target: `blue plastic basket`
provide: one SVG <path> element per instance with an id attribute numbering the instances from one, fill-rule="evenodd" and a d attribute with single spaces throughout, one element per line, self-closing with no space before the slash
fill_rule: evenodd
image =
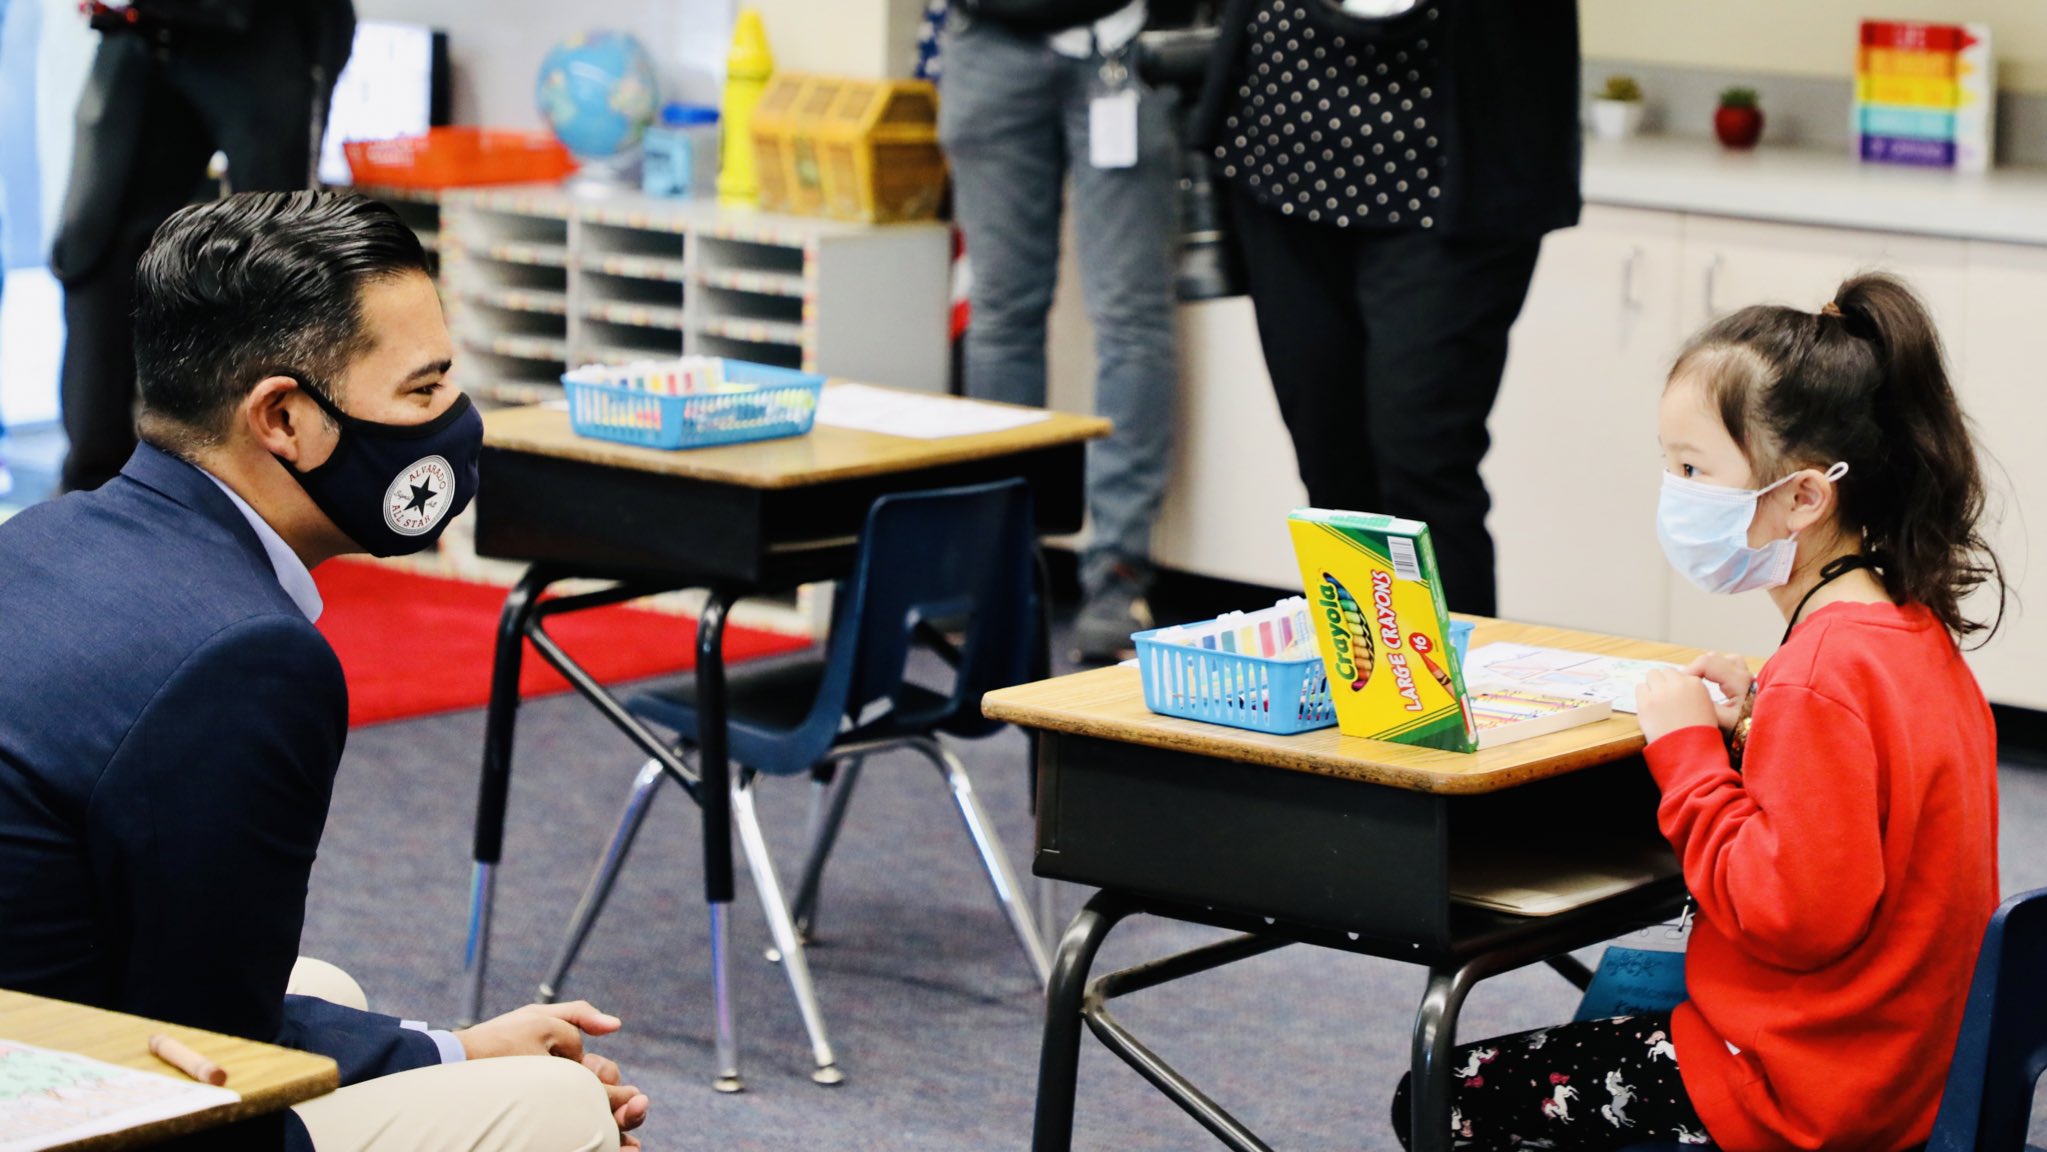
<path id="1" fill-rule="evenodd" d="M 1290 734 L 1333 726 L 1337 723 L 1325 668 L 1319 655 L 1293 660 L 1270 658 L 1158 642 L 1156 629 L 1133 634 L 1147 709 L 1161 714 L 1274 734 Z"/>
<path id="2" fill-rule="evenodd" d="M 693 448 L 804 435 L 812 429 L 824 377 L 795 370 L 726 359 L 723 363 L 726 390 L 672 396 L 622 385 L 577 379 L 574 372 L 563 375 L 572 428 L 578 435 L 661 449 Z"/>

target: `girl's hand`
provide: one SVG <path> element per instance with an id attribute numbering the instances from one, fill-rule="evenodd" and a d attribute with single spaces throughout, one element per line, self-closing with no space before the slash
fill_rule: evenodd
<path id="1" fill-rule="evenodd" d="M 1708 653 L 1697 658 L 1684 668 L 1684 673 L 1701 678 L 1718 686 L 1726 699 L 1714 706 L 1718 722 L 1723 731 L 1731 730 L 1739 718 L 1743 701 L 1753 683 L 1753 676 L 1746 661 L 1738 656 L 1725 653 Z"/>
<path id="2" fill-rule="evenodd" d="M 1699 677 L 1665 668 L 1651 670 L 1637 689 L 1638 720 L 1647 740 L 1652 743 L 1668 733 L 1692 726 L 1715 726 L 1717 722 L 1715 707 L 1703 681 Z"/>

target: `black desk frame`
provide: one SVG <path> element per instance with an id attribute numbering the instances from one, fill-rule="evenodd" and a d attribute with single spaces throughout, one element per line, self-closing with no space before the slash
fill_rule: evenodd
<path id="1" fill-rule="evenodd" d="M 1459 843 L 1495 839 L 1519 822 L 1549 827 L 1529 840 L 1558 843 L 1600 828 L 1622 847 L 1654 835 L 1655 786 L 1636 757 L 1495 793 L 1454 797 L 1235 762 L 1195 753 L 1047 731 L 1040 732 L 1037 873 L 1101 888 L 1074 920 L 1060 943 L 1048 992 L 1033 1147 L 1038 1152 L 1066 1152 L 1071 1146 L 1082 1025 L 1226 1145 L 1241 1152 L 1271 1152 L 1269 1146 L 1132 1034 L 1108 1012 L 1109 1000 L 1299 942 L 1426 965 L 1431 979 L 1416 1016 L 1411 1059 L 1414 1150 L 1449 1152 L 1450 1075 L 1457 1017 L 1470 988 L 1485 978 L 1544 960 L 1582 989 L 1591 974 L 1568 953 L 1678 914 L 1685 896 L 1681 877 L 1673 876 L 1553 917 L 1531 918 L 1494 913 L 1449 900 L 1450 867 Z M 1232 930 L 1240 936 L 1089 980 L 1095 955 L 1117 923 L 1138 912 Z"/>
<path id="2" fill-rule="evenodd" d="M 480 780 L 459 1022 L 472 1024 L 482 1016 L 497 868 L 501 861 L 525 640 L 698 803 L 702 819 L 705 893 L 715 951 L 727 949 L 729 908 L 734 892 L 729 754 L 726 744 L 726 677 L 721 644 L 731 605 L 746 597 L 841 577 L 850 570 L 870 506 L 883 495 L 1022 477 L 1030 483 L 1039 534 L 1076 532 L 1082 523 L 1084 442 L 1076 441 L 931 466 L 772 489 L 618 467 L 490 446 L 482 454 L 476 535 L 478 555 L 532 562 L 502 609 L 495 651 Z M 546 618 L 682 588 L 708 589 L 696 636 L 696 698 L 703 720 L 694 771 L 660 736 L 634 717 L 545 631 Z M 740 1078 L 728 989 L 719 987 L 716 1026 L 719 1086 L 736 1090 Z M 572 578 L 612 580 L 610 589 L 544 600 L 547 587 Z"/>

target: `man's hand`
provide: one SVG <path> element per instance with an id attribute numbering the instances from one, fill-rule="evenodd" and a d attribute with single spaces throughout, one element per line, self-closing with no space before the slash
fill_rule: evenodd
<path id="1" fill-rule="evenodd" d="M 469 1059 L 530 1055 L 554 1055 L 580 1062 L 604 1085 L 623 1148 L 640 1148 L 639 1141 L 628 1133 L 643 1124 L 650 1104 L 648 1097 L 632 1086 L 622 1084 L 620 1069 L 614 1061 L 583 1050 L 582 1035 L 607 1035 L 621 1028 L 620 1019 L 601 1012 L 585 1000 L 559 1004 L 532 1004 L 455 1033 Z"/>
<path id="2" fill-rule="evenodd" d="M 1718 686 L 1726 699 L 1715 705 L 1716 718 L 1723 731 L 1731 730 L 1739 718 L 1744 700 L 1753 681 L 1753 676 L 1746 661 L 1740 657 L 1725 653 L 1708 653 L 1695 659 L 1683 670 L 1686 674 L 1699 677 Z"/>
<path id="3" fill-rule="evenodd" d="M 621 1028 L 621 1021 L 580 1000 L 566 1003 L 529 1005 L 455 1033 L 469 1059 L 524 1055 L 556 1055 L 581 1062 L 584 1057 L 582 1035 L 607 1035 Z"/>
<path id="4" fill-rule="evenodd" d="M 1715 707 L 1703 681 L 1696 676 L 1662 668 L 1651 669 L 1636 691 L 1638 719 L 1647 740 L 1652 743 L 1671 732 L 1698 725 L 1718 726 Z"/>
<path id="5" fill-rule="evenodd" d="M 627 1133 L 643 1124 L 649 1107 L 649 1099 L 635 1087 L 621 1084 L 621 1074 L 617 1063 L 596 1054 L 585 1054 L 583 1064 L 592 1071 L 605 1086 L 621 1136 L 621 1147 L 639 1148 L 638 1140 Z"/>

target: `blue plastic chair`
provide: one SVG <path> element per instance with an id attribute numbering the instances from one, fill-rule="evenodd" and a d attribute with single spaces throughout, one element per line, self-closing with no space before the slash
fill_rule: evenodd
<path id="1" fill-rule="evenodd" d="M 728 746 L 734 766 L 732 815 L 775 943 L 811 1039 L 819 1083 L 839 1080 L 803 952 L 823 869 L 865 757 L 898 748 L 919 752 L 944 774 L 999 900 L 1041 984 L 1049 978 L 1050 959 L 1029 912 L 1015 871 L 959 759 L 936 738 L 984 736 L 1001 727 L 979 711 L 983 693 L 1023 681 L 1035 667 L 1044 641 L 1034 580 L 1037 564 L 1030 490 L 1023 480 L 1011 481 L 885 496 L 870 509 L 853 575 L 840 586 L 825 652 L 733 669 L 728 679 Z M 813 777 L 809 851 L 793 904 L 785 905 L 752 799 L 755 777 L 805 775 Z M 605 900 L 665 772 L 651 760 L 640 771 L 620 823 L 575 914 L 552 976 L 540 989 L 544 1001 L 557 995 Z M 698 714 L 692 681 L 628 699 L 631 712 L 675 732 L 685 757 L 698 740 Z M 953 665 L 953 683 L 943 690 L 906 680 L 908 659 L 917 645 L 937 646 Z M 714 980 L 723 987 L 725 956 L 714 949 Z M 945 637 L 964 629 L 964 641 L 955 648 Z"/>
<path id="2" fill-rule="evenodd" d="M 2010 897 L 1994 914 L 1982 942 L 1952 1063 L 1926 1152 L 2044 1152 L 2026 1142 L 2036 1085 L 2047 1066 L 2047 887 Z M 1631 1145 L 1625 1152 L 1678 1152 L 1688 1146 L 1672 1143 Z"/>
<path id="3" fill-rule="evenodd" d="M 2047 1066 L 2047 887 L 2011 897 L 1995 913 L 1985 933 L 1949 1075 L 1927 1152 L 2041 1152 L 2025 1142 L 2037 1083 Z"/>

